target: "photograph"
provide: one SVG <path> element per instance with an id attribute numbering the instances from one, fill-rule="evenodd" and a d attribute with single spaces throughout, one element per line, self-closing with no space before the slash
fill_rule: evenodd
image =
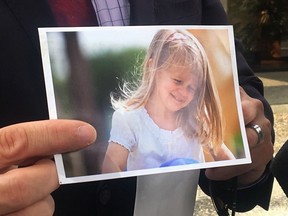
<path id="1" fill-rule="evenodd" d="M 90 123 L 97 130 L 97 141 L 82 151 L 54 155 L 60 184 L 84 182 L 156 174 L 251 163 L 240 100 L 240 89 L 238 81 L 233 30 L 232 26 L 226 26 L 140 26 L 118 27 L 99 27 L 39 28 L 39 33 L 47 99 L 50 119 L 78 119 Z"/>

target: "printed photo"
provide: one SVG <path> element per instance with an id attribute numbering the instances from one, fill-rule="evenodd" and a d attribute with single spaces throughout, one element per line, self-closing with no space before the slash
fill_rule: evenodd
<path id="1" fill-rule="evenodd" d="M 92 27 L 70 28 L 40 28 L 39 33 L 50 119 L 78 119 L 88 122 L 97 129 L 97 141 L 87 148 L 77 152 L 54 155 L 61 184 L 110 179 L 153 174 L 251 163 L 241 108 L 235 53 L 233 30 L 232 26 L 132 26 L 128 27 Z"/>

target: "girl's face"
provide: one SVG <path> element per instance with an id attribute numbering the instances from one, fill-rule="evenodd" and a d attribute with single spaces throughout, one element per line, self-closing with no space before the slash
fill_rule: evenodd
<path id="1" fill-rule="evenodd" d="M 193 99 L 196 89 L 197 83 L 197 79 L 190 67 L 188 70 L 187 68 L 173 65 L 165 70 L 159 70 L 156 75 L 155 82 L 155 87 L 153 95 L 155 96 L 158 101 L 157 105 L 160 106 L 162 105 L 167 111 L 174 112 L 178 111 L 183 108 L 187 106 Z"/>

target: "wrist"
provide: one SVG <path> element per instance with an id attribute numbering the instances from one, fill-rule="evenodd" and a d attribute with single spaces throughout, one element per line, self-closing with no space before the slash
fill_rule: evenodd
<path id="1" fill-rule="evenodd" d="M 257 175 L 256 173 L 253 177 L 247 178 L 247 176 L 244 176 L 240 178 L 238 176 L 238 181 L 237 190 L 242 190 L 247 189 L 253 187 L 258 184 L 261 184 L 261 182 L 265 182 L 266 180 L 270 175 L 271 174 L 270 169 L 270 162 L 264 169 L 259 176 L 259 170 Z M 243 179 L 243 181 L 240 180 Z M 251 180 L 246 180 L 249 179 Z"/>

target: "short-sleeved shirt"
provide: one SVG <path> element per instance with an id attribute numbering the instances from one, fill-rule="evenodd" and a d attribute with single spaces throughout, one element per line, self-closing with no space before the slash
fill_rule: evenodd
<path id="1" fill-rule="evenodd" d="M 114 113 L 112 119 L 112 125 L 109 142 L 118 143 L 128 149 L 129 153 L 127 164 L 127 170 L 135 170 L 149 168 L 156 168 L 169 161 L 180 158 L 185 159 L 192 159 L 198 162 L 204 162 L 204 156 L 201 144 L 195 139 L 190 139 L 184 136 L 183 132 L 180 127 L 173 131 L 164 130 L 158 127 L 149 115 L 144 107 L 141 107 L 137 109 L 129 111 L 122 109 L 117 109 Z"/>

